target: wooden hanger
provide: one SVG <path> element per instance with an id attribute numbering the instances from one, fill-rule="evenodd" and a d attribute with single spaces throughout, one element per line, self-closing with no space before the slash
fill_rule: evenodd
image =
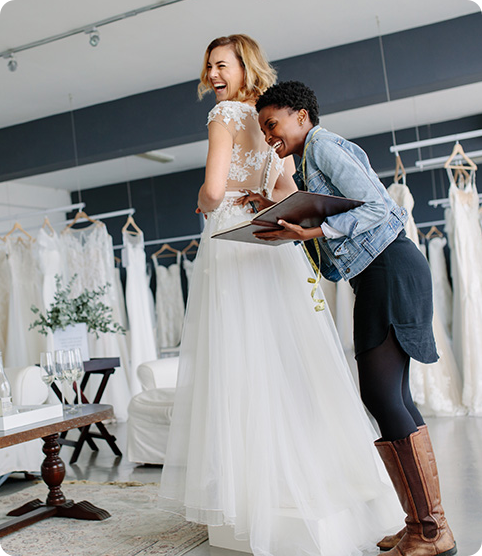
<path id="1" fill-rule="evenodd" d="M 16 231 L 18 231 L 24 234 L 28 239 L 30 241 L 34 242 L 35 240 L 29 233 L 25 231 L 21 225 L 17 222 L 16 221 L 13 227 L 4 237 L 4 239 L 10 236 Z M 22 240 L 21 236 L 18 239 Z"/>
<path id="2" fill-rule="evenodd" d="M 435 236 L 443 238 L 444 236 L 442 232 L 435 226 L 432 226 L 429 231 L 425 236 L 427 240 L 428 240 Z"/>
<path id="3" fill-rule="evenodd" d="M 180 252 L 179 251 L 173 248 L 168 244 L 167 243 L 162 245 L 162 247 L 151 256 L 153 258 L 157 257 L 163 253 L 163 252 L 168 251 L 176 255 Z M 173 256 L 169 254 L 170 255 L 163 255 L 166 256 Z"/>
<path id="4" fill-rule="evenodd" d="M 467 169 L 472 170 L 477 170 L 477 166 L 465 153 L 462 147 L 457 141 L 452 152 L 449 158 L 445 163 L 444 166 L 446 169 L 463 170 L 467 171 Z M 459 163 L 451 164 L 458 155 L 468 164 Z"/>
<path id="5" fill-rule="evenodd" d="M 196 249 L 199 245 L 199 243 L 195 240 L 191 240 L 191 241 L 181 252 L 182 254 L 186 254 L 189 253 L 189 250 L 192 246 L 193 248 L 196 247 Z M 194 250 L 193 252 L 195 252 Z"/>
<path id="6" fill-rule="evenodd" d="M 51 237 L 55 235 L 55 231 L 52 226 L 48 218 L 49 217 L 45 217 L 42 225 L 41 228 L 46 230 L 49 234 Z"/>
<path id="7" fill-rule="evenodd" d="M 453 175 L 454 179 L 454 181 L 456 184 L 458 183 L 460 178 L 463 177 L 465 183 L 467 183 L 470 178 L 470 175 L 468 171 L 464 168 L 457 168 L 454 173 Z"/>
<path id="8" fill-rule="evenodd" d="M 396 165 L 395 170 L 394 183 L 400 183 L 400 179 L 402 180 L 402 184 L 406 185 L 406 172 L 400 156 L 398 153 L 396 156 Z"/>
<path id="9" fill-rule="evenodd" d="M 83 211 L 79 210 L 76 214 L 72 222 L 67 225 L 62 232 L 64 232 L 73 226 L 77 223 L 79 219 L 85 219 L 94 224 L 98 223 L 99 221 L 91 218 Z"/>
<path id="10" fill-rule="evenodd" d="M 126 232 L 132 235 L 140 235 L 142 234 L 142 230 L 138 227 L 133 218 L 132 215 L 129 215 L 126 221 L 126 222 L 122 228 L 122 233 Z M 133 227 L 135 231 L 129 230 L 128 230 L 129 225 Z"/>

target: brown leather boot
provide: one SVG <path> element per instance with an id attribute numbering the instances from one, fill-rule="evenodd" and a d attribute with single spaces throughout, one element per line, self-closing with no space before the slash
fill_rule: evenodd
<path id="1" fill-rule="evenodd" d="M 387 551 L 394 547 L 399 543 L 406 531 L 406 526 L 398 532 L 392 535 L 387 535 L 380 541 L 377 544 L 381 551 Z M 428 432 L 428 428 L 426 424 L 418 427 L 418 430 L 422 431 L 422 436 L 424 440 L 427 451 L 431 456 L 431 465 L 433 474 L 438 477 L 438 472 L 431 442 Z"/>
<path id="2" fill-rule="evenodd" d="M 441 503 L 440 491 L 435 459 L 426 428 L 413 433 L 404 439 L 391 442 L 379 440 L 375 443 L 394 485 L 400 501 L 404 510 L 407 514 L 406 523 L 406 533 L 397 545 L 388 552 L 385 556 L 454 556 L 457 552 L 456 545 L 451 531 L 446 521 Z"/>
<path id="3" fill-rule="evenodd" d="M 380 541 L 377 544 L 381 551 L 387 551 L 394 547 L 399 543 L 406 531 L 406 526 L 403 529 L 396 533 L 392 535 L 387 535 Z"/>

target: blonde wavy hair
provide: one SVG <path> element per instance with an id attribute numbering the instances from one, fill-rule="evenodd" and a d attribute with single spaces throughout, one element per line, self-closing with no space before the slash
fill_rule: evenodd
<path id="1" fill-rule="evenodd" d="M 216 47 L 223 46 L 231 46 L 233 50 L 245 71 L 245 82 L 234 100 L 240 101 L 255 100 L 276 82 L 277 72 L 268 62 L 265 55 L 257 42 L 249 36 L 242 34 L 232 34 L 234 35 L 225 36 L 214 39 L 207 47 L 204 57 L 200 80 L 197 91 L 199 99 L 202 99 L 206 93 L 213 90 L 212 86 L 208 78 L 208 62 L 210 54 Z"/>

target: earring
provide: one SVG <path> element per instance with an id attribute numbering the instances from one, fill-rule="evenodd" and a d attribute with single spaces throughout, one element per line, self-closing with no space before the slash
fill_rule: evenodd
<path id="1" fill-rule="evenodd" d="M 304 122 L 304 119 L 300 118 L 298 120 L 300 126 L 302 126 Z"/>

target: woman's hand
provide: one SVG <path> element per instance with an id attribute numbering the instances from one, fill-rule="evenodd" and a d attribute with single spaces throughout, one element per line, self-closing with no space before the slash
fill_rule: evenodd
<path id="1" fill-rule="evenodd" d="M 268 241 L 272 241 L 281 239 L 297 241 L 305 241 L 317 237 L 321 237 L 324 235 L 320 226 L 309 228 L 304 228 L 296 224 L 288 223 L 281 219 L 277 222 L 279 226 L 283 226 L 283 230 L 274 230 L 263 232 L 255 232 L 254 235 L 259 239 Z"/>
<path id="2" fill-rule="evenodd" d="M 235 202 L 236 205 L 240 205 L 245 206 L 251 202 L 255 203 L 257 210 L 259 211 L 272 205 L 275 204 L 274 202 L 259 193 L 256 193 L 250 190 L 242 189 L 241 192 L 245 194 L 244 196 L 238 198 Z M 248 209 L 248 212 L 254 212 L 253 209 Z"/>

